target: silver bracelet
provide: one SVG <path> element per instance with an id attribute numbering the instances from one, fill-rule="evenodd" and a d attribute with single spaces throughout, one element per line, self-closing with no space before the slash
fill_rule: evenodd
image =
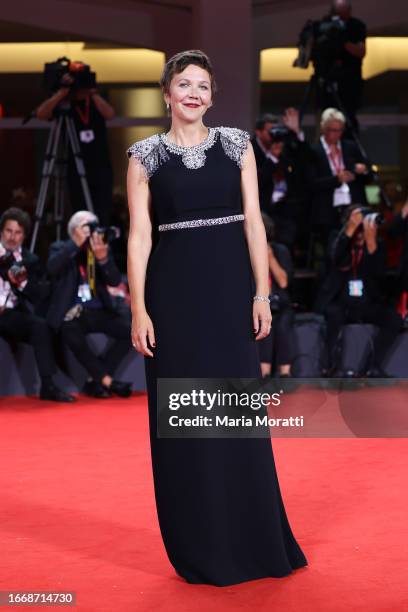
<path id="1" fill-rule="evenodd" d="M 253 298 L 254 301 L 266 301 L 270 303 L 270 298 L 268 296 L 256 295 Z"/>

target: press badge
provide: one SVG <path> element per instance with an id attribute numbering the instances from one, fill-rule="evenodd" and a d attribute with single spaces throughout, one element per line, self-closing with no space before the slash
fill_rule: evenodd
<path id="1" fill-rule="evenodd" d="M 92 299 L 89 283 L 85 283 L 78 286 L 78 297 L 82 302 L 86 302 Z"/>
<path id="2" fill-rule="evenodd" d="M 349 290 L 349 296 L 354 297 L 362 297 L 363 295 L 363 281 L 361 280 L 351 280 L 348 282 Z"/>
<path id="3" fill-rule="evenodd" d="M 90 130 L 83 130 L 79 131 L 79 133 L 80 141 L 84 143 L 88 143 L 92 142 L 95 138 L 95 136 L 94 132 L 91 128 Z"/>

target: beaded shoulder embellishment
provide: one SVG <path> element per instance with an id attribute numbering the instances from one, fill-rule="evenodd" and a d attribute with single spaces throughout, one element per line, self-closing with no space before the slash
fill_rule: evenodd
<path id="1" fill-rule="evenodd" d="M 168 135 L 164 133 L 160 135 L 160 138 L 169 151 L 182 157 L 182 161 L 187 168 L 192 169 L 198 169 L 205 165 L 206 158 L 205 151 L 214 145 L 216 139 L 217 129 L 215 128 L 210 128 L 206 139 L 197 145 L 191 146 L 183 146 L 177 145 L 168 139 Z"/>
<path id="2" fill-rule="evenodd" d="M 128 157 L 135 157 L 140 161 L 144 169 L 147 180 L 151 177 L 161 164 L 169 159 L 169 156 L 165 148 L 160 139 L 159 134 L 156 134 L 137 142 L 127 149 L 127 153 Z"/>
<path id="3" fill-rule="evenodd" d="M 230 127 L 222 127 L 224 126 L 218 128 L 223 149 L 226 155 L 236 162 L 239 167 L 242 168 L 242 156 L 245 150 L 247 149 L 250 138 L 250 134 L 247 132 L 238 128 Z"/>

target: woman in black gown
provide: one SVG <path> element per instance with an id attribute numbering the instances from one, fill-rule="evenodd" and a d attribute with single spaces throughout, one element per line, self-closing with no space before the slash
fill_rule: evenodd
<path id="1" fill-rule="evenodd" d="M 173 439 L 157 437 L 157 378 L 261 378 L 257 341 L 269 334 L 271 319 L 268 297 L 268 268 L 265 232 L 259 208 L 255 160 L 248 133 L 232 127 L 205 128 L 201 119 L 211 104 L 216 85 L 208 56 L 197 50 L 178 53 L 166 63 L 161 82 L 167 107 L 171 107 L 172 126 L 167 134 L 156 134 L 129 147 L 128 193 L 131 222 L 128 249 L 128 271 L 132 302 L 132 338 L 135 348 L 145 355 L 152 463 L 158 519 L 167 554 L 177 573 L 190 583 L 201 583 L 223 586 L 266 577 L 281 577 L 308 563 L 294 537 L 287 519 L 276 473 L 270 438 L 183 438 Z"/>

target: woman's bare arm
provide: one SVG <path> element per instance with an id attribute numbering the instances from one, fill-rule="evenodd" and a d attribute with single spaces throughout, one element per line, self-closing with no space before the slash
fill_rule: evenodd
<path id="1" fill-rule="evenodd" d="M 132 322 L 132 340 L 136 349 L 146 355 L 153 356 L 153 354 L 147 346 L 146 335 L 149 339 L 150 343 L 153 347 L 155 343 L 153 326 L 145 307 L 145 282 L 147 265 L 152 246 L 152 224 L 151 197 L 149 187 L 142 164 L 133 156 L 129 161 L 127 180 L 128 201 L 130 221 L 127 264 L 129 288 L 131 300 Z"/>
<path id="2" fill-rule="evenodd" d="M 266 234 L 260 210 L 256 164 L 252 144 L 248 141 L 248 146 L 242 160 L 241 183 L 241 188 L 243 203 L 243 211 L 245 216 L 244 229 L 256 286 L 256 294 L 265 296 L 269 295 L 269 267 Z M 254 301 L 254 328 L 257 333 L 256 340 L 260 339 L 268 335 L 271 319 L 269 302 Z"/>

